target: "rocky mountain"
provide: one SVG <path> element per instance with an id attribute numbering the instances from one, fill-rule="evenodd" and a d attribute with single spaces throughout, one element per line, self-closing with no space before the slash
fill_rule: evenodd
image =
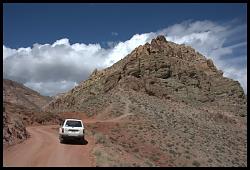
<path id="1" fill-rule="evenodd" d="M 3 114 L 3 141 L 4 145 L 11 145 L 24 140 L 30 135 L 27 132 L 25 127 L 30 124 L 48 122 L 58 116 L 47 112 L 43 112 L 41 109 L 42 106 L 48 103 L 51 99 L 50 97 L 40 95 L 39 93 L 21 84 L 11 80 L 3 79 L 3 109 L 4 107 Z"/>
<path id="2" fill-rule="evenodd" d="M 94 151 L 98 166 L 115 166 L 119 165 L 134 166 L 247 166 L 247 130 L 246 126 L 247 108 L 247 100 L 243 90 L 238 81 L 223 77 L 223 72 L 217 69 L 212 60 L 205 57 L 189 46 L 176 44 L 166 40 L 164 36 L 159 36 L 148 43 L 138 47 L 125 57 L 110 67 L 103 70 L 95 70 L 88 79 L 84 81 L 70 91 L 53 100 L 42 109 L 52 112 L 77 112 L 81 115 L 85 113 L 90 117 L 100 121 L 99 125 L 87 127 L 94 133 L 99 147 Z M 122 160 L 119 155 L 123 155 Z"/>
<path id="3" fill-rule="evenodd" d="M 218 105 L 228 110 L 233 111 L 233 115 L 245 114 L 246 110 L 246 97 L 243 90 L 238 81 L 223 77 L 223 72 L 215 67 L 211 59 L 207 59 L 198 52 L 188 46 L 175 44 L 175 43 L 166 41 L 165 36 L 159 36 L 151 42 L 137 48 L 130 54 L 112 66 L 103 70 L 98 71 L 96 70 L 91 74 L 89 79 L 83 82 L 69 92 L 62 95 L 50 103 L 46 108 L 52 111 L 56 111 L 60 112 L 67 111 L 87 111 L 90 115 L 100 111 L 90 110 L 85 106 L 90 106 L 96 100 L 105 100 L 97 103 L 108 103 L 112 99 L 107 96 L 115 91 L 120 91 L 120 89 L 127 91 L 131 90 L 137 93 L 145 94 L 166 100 L 174 100 L 189 104 L 200 106 L 201 105 Z"/>
<path id="4" fill-rule="evenodd" d="M 27 108 L 37 110 L 41 110 L 41 107 L 48 103 L 52 98 L 47 96 L 43 96 L 41 95 L 37 92 L 17 82 L 11 80 L 5 79 L 3 79 L 3 100 L 17 105 L 21 105 Z"/>

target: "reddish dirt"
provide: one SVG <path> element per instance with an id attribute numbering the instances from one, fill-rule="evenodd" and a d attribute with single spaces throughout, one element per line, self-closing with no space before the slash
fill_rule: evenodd
<path id="1" fill-rule="evenodd" d="M 56 167 L 72 166 L 81 167 L 96 166 L 92 151 L 95 146 L 94 138 L 91 133 L 87 133 L 85 137 L 86 144 L 82 145 L 77 143 L 73 143 L 61 144 L 58 137 L 58 131 L 59 125 L 53 125 L 39 126 L 30 126 L 26 128 L 30 135 L 30 138 L 23 142 L 15 145 L 14 146 L 4 147 L 3 154 L 4 156 L 3 161 L 4 166 L 12 166 L 43 167 L 43 166 Z M 86 114 L 80 113 L 70 113 L 61 113 L 63 118 L 73 118 L 82 119 L 86 127 L 94 125 L 95 126 L 99 126 L 104 123 L 107 125 L 112 125 L 116 122 L 120 122 L 118 121 L 125 116 L 118 117 L 114 119 L 107 120 L 103 120 L 95 118 L 96 117 L 88 118 Z"/>
<path id="2" fill-rule="evenodd" d="M 3 156 L 4 154 L 3 163 L 4 166 L 35 166 L 33 167 L 49 166 L 95 166 L 94 158 L 91 154 L 92 150 L 94 146 L 94 141 L 93 137 L 87 135 L 85 144 L 83 145 L 77 143 L 73 143 L 61 144 L 58 138 L 58 130 L 59 126 L 53 125 L 47 126 L 37 126 L 27 127 L 28 132 L 31 134 L 31 138 L 30 138 L 22 143 L 4 149 Z"/>
<path id="3" fill-rule="evenodd" d="M 94 136 L 90 133 L 86 133 L 85 139 L 87 141 L 85 145 L 74 143 L 60 144 L 58 136 L 58 131 L 59 125 L 52 125 L 40 126 L 36 125 L 34 126 L 30 126 L 26 128 L 30 134 L 30 138 L 23 142 L 13 146 L 5 147 L 3 152 L 4 156 L 3 161 L 4 166 L 17 166 L 38 167 L 47 166 L 54 167 L 58 166 L 62 167 L 67 166 L 74 166 L 78 167 L 89 166 L 96 166 L 95 160 L 92 154 L 93 149 L 97 146 L 95 146 Z M 87 130 L 94 129 L 101 132 L 108 127 L 112 127 L 118 123 L 122 123 L 119 121 L 130 114 L 126 114 L 112 119 L 105 120 L 95 117 L 89 118 L 83 113 L 68 113 L 61 113 L 63 118 L 73 118 L 82 119 L 84 123 Z M 128 121 L 123 120 L 123 124 Z M 96 126 L 99 129 L 95 129 Z"/>
<path id="4" fill-rule="evenodd" d="M 84 146 L 77 143 L 60 144 L 58 137 L 58 131 L 59 125 L 35 126 L 27 127 L 27 131 L 30 133 L 31 137 L 22 143 L 6 148 L 4 148 L 4 154 L 3 165 L 6 166 L 48 167 L 77 167 L 98 166 L 125 165 L 136 165 L 145 166 L 145 160 L 150 158 L 151 154 L 154 153 L 161 158 L 156 162 L 160 166 L 173 166 L 170 162 L 169 157 L 161 152 L 158 148 L 149 143 L 151 139 L 151 135 L 147 136 L 143 135 L 144 143 L 143 148 L 141 145 L 141 138 L 133 136 L 139 131 L 133 132 L 128 126 L 143 124 L 146 122 L 140 121 L 132 121 L 128 119 L 131 114 L 127 112 L 120 116 L 114 118 L 103 120 L 101 118 L 94 116 L 90 118 L 83 113 L 71 113 L 61 113 L 63 118 L 74 118 L 83 120 L 87 132 L 85 138 L 87 142 Z M 100 164 L 94 152 L 96 149 L 106 155 L 112 154 L 114 159 L 111 161 L 106 160 Z M 112 147 L 105 147 L 97 140 L 95 134 L 99 133 L 110 138 L 106 143 Z M 137 149 L 137 155 L 148 155 L 146 159 L 137 158 L 135 155 L 135 149 Z M 119 162 L 117 163 L 118 160 L 124 160 Z"/>

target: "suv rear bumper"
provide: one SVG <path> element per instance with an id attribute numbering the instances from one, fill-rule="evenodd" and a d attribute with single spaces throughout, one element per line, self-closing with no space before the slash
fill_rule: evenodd
<path id="1" fill-rule="evenodd" d="M 70 139 L 76 139 L 81 140 L 79 139 L 84 139 L 84 135 L 70 136 L 72 135 L 64 134 L 60 134 L 59 137 L 59 139 L 67 139 L 65 140 Z"/>

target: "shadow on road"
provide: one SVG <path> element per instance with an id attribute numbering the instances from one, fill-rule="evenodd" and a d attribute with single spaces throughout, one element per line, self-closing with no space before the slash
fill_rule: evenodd
<path id="1" fill-rule="evenodd" d="M 64 139 L 63 144 L 72 145 L 87 145 L 88 143 L 88 142 L 85 138 L 82 142 L 77 140 L 65 140 Z"/>

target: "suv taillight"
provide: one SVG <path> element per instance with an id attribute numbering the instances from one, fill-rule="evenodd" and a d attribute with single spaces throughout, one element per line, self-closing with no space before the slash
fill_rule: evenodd
<path id="1" fill-rule="evenodd" d="M 64 128 L 62 128 L 62 133 L 64 133 Z"/>

